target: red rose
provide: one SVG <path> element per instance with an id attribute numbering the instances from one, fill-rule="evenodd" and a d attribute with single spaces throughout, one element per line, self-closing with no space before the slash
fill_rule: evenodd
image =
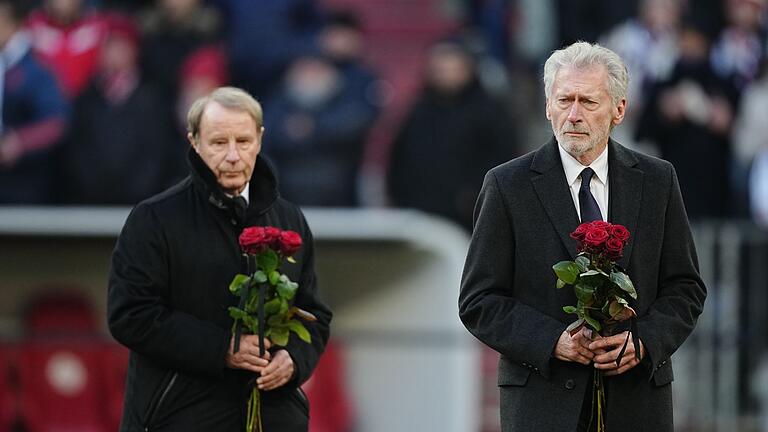
<path id="1" fill-rule="evenodd" d="M 597 220 L 589 223 L 590 227 L 595 228 L 603 229 L 608 230 L 612 225 L 609 223 L 601 220 Z"/>
<path id="2" fill-rule="evenodd" d="M 586 234 L 590 227 L 590 223 L 581 223 L 570 235 L 570 237 L 580 242 L 583 241 L 584 238 Z"/>
<path id="3" fill-rule="evenodd" d="M 609 234 L 606 229 L 600 228 L 591 227 L 587 232 L 585 236 L 584 241 L 586 245 L 591 247 L 596 248 L 600 246 L 609 238 Z"/>
<path id="4" fill-rule="evenodd" d="M 609 232 L 611 236 L 623 242 L 625 242 L 629 239 L 630 235 L 629 231 L 625 227 L 621 225 L 615 224 L 610 227 Z"/>
<path id="5" fill-rule="evenodd" d="M 242 251 L 248 254 L 257 254 L 263 251 L 270 246 L 272 240 L 267 237 L 265 227 L 249 227 L 244 229 L 239 238 L 239 243 Z"/>
<path id="6" fill-rule="evenodd" d="M 278 228 L 270 226 L 266 226 L 264 230 L 265 230 L 265 236 L 269 246 L 274 249 L 279 249 L 280 245 L 280 240 L 282 231 Z"/>
<path id="7" fill-rule="evenodd" d="M 605 241 L 605 249 L 607 257 L 612 260 L 616 260 L 621 258 L 624 245 L 623 241 L 616 237 L 612 237 Z"/>
<path id="8" fill-rule="evenodd" d="M 285 256 L 293 256 L 300 248 L 302 244 L 302 240 L 299 234 L 293 231 L 283 231 L 280 236 L 279 247 L 281 253 Z"/>

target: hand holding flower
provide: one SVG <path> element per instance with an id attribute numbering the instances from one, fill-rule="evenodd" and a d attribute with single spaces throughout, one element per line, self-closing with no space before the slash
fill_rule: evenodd
<path id="1" fill-rule="evenodd" d="M 263 370 L 260 377 L 257 380 L 258 389 L 267 391 L 275 389 L 284 385 L 292 379 L 294 374 L 295 369 L 293 360 L 287 350 L 278 350 L 270 362 Z"/>
<path id="2" fill-rule="evenodd" d="M 231 337 L 229 349 L 226 355 L 225 360 L 227 367 L 234 369 L 243 369 L 258 373 L 261 373 L 268 364 L 271 357 L 270 351 L 266 351 L 272 346 L 268 339 L 265 339 L 265 352 L 264 357 L 259 357 L 259 339 L 257 335 L 246 334 L 240 336 L 240 346 L 238 352 L 233 353 L 234 343 L 234 336 Z"/>

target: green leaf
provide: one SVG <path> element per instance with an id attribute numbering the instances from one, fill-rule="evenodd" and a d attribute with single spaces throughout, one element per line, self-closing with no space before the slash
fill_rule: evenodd
<path id="1" fill-rule="evenodd" d="M 560 289 L 566 286 L 567 284 L 565 282 L 558 278 L 557 282 L 556 283 L 556 288 L 559 289 Z"/>
<path id="2" fill-rule="evenodd" d="M 564 312 L 568 314 L 571 314 L 576 313 L 577 309 L 576 307 L 572 306 L 564 306 L 563 309 Z"/>
<path id="3" fill-rule="evenodd" d="M 254 273 L 254 281 L 257 283 L 264 283 L 267 281 L 267 277 L 265 273 L 263 271 L 259 270 Z"/>
<path id="4" fill-rule="evenodd" d="M 296 260 L 291 256 L 290 256 L 286 258 L 286 262 L 287 261 L 292 264 L 296 264 Z"/>
<path id="5" fill-rule="evenodd" d="M 579 269 L 582 273 L 588 271 L 589 269 L 590 262 L 589 258 L 583 255 L 579 255 L 575 260 L 575 262 L 579 268 Z"/>
<path id="6" fill-rule="evenodd" d="M 281 274 L 276 270 L 269 273 L 269 283 L 274 286 L 278 284 Z"/>
<path id="7" fill-rule="evenodd" d="M 276 290 L 279 296 L 287 300 L 291 300 L 294 297 L 298 287 L 298 284 L 289 281 L 286 283 L 281 283 L 277 285 Z"/>
<path id="8" fill-rule="evenodd" d="M 275 328 L 272 328 L 265 333 L 265 334 L 271 341 L 274 345 L 281 346 L 286 346 L 288 342 L 289 338 L 289 329 L 285 327 L 279 327 Z"/>
<path id="9" fill-rule="evenodd" d="M 287 323 L 289 329 L 298 335 L 300 339 L 308 343 L 312 342 L 310 334 L 304 325 L 299 321 L 295 320 L 291 320 Z"/>
<path id="10" fill-rule="evenodd" d="M 620 288 L 624 291 L 628 293 L 633 299 L 637 299 L 637 293 L 633 284 L 628 275 L 622 272 L 612 272 L 610 276 L 610 280 L 614 283 Z"/>
<path id="11" fill-rule="evenodd" d="M 264 311 L 267 316 L 273 315 L 279 312 L 281 307 L 281 299 L 277 298 L 273 298 L 273 299 L 265 303 L 264 307 Z"/>
<path id="12" fill-rule="evenodd" d="M 559 279 L 562 280 L 568 284 L 573 284 L 576 280 L 579 274 L 579 269 L 577 265 L 572 261 L 561 261 L 553 266 L 553 270 Z"/>
<path id="13" fill-rule="evenodd" d="M 282 314 L 278 313 L 277 314 L 269 316 L 266 322 L 269 327 L 275 327 L 279 326 L 283 324 L 283 318 Z"/>
<path id="14" fill-rule="evenodd" d="M 578 284 L 574 286 L 574 292 L 578 300 L 581 302 L 590 305 L 593 301 L 593 297 L 594 289 L 584 284 Z"/>
<path id="15" fill-rule="evenodd" d="M 250 277 L 246 275 L 242 274 L 237 274 L 235 276 L 230 284 L 229 289 L 230 292 L 236 295 L 239 295 L 241 289 L 244 285 L 250 281 Z"/>
<path id="16" fill-rule="evenodd" d="M 236 307 L 232 306 L 228 308 L 229 316 L 235 319 L 236 320 L 245 320 L 248 316 L 248 314 L 244 311 Z"/>
<path id="17" fill-rule="evenodd" d="M 277 253 L 271 249 L 268 249 L 263 252 L 257 255 L 257 264 L 261 270 L 262 270 L 268 275 L 277 269 L 279 263 L 279 259 Z"/>
<path id="18" fill-rule="evenodd" d="M 583 318 L 587 323 L 590 326 L 595 330 L 599 332 L 602 328 L 599 322 L 588 315 L 586 313 Z"/>

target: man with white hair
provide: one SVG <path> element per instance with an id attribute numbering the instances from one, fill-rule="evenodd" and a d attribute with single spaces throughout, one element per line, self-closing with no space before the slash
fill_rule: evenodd
<path id="1" fill-rule="evenodd" d="M 459 303 L 460 318 L 473 335 L 500 353 L 499 374 L 502 431 L 592 431 L 592 373 L 604 373 L 607 411 L 603 413 L 607 430 L 673 431 L 670 357 L 693 330 L 707 293 L 699 274 L 695 250 L 675 171 L 669 163 L 627 149 L 610 138 L 611 131 L 625 116 L 628 76 L 625 64 L 615 53 L 598 45 L 580 42 L 554 52 L 545 64 L 544 77 L 547 116 L 555 136 L 540 149 L 492 169 L 487 175 L 475 209 L 474 228 L 462 281 Z M 638 347 L 630 338 L 625 352 L 621 353 L 628 332 L 602 337 L 583 330 L 572 335 L 565 329 L 573 319 L 562 308 L 577 302 L 572 290 L 556 290 L 552 264 L 575 257 L 577 243 L 568 235 L 582 222 L 602 220 L 626 226 L 632 235 L 619 262 L 632 278 L 639 298 L 631 305 L 637 313 Z"/>

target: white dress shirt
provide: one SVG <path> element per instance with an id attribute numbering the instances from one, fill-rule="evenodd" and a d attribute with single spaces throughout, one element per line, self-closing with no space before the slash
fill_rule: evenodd
<path id="1" fill-rule="evenodd" d="M 590 191 L 594 197 L 597 203 L 604 221 L 607 221 L 608 211 L 609 190 L 608 177 L 608 150 L 606 146 L 603 152 L 588 166 L 583 165 L 558 144 L 558 148 L 560 155 L 566 178 L 577 213 L 581 219 L 580 213 L 579 192 L 581 185 L 581 173 L 585 168 L 590 167 L 596 173 L 592 177 L 590 184 Z"/>
<path id="2" fill-rule="evenodd" d="M 245 186 L 243 190 L 238 196 L 240 196 L 244 198 L 247 204 L 248 203 L 249 205 L 249 181 Z M 226 195 L 231 198 L 235 198 L 235 195 L 227 194 Z"/>

